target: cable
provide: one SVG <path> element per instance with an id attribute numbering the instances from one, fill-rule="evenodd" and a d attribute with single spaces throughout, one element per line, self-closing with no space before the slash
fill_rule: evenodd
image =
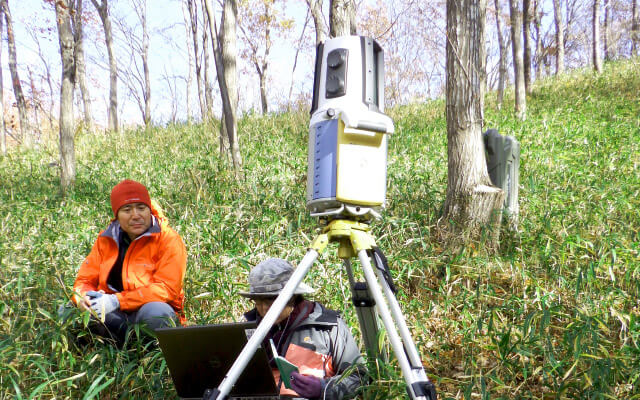
<path id="1" fill-rule="evenodd" d="M 372 260 L 374 265 L 382 274 L 390 289 L 394 295 L 397 293 L 397 288 L 394 283 L 390 271 L 387 259 L 380 249 L 379 247 L 372 247 L 372 249 L 367 251 L 367 253 Z"/>

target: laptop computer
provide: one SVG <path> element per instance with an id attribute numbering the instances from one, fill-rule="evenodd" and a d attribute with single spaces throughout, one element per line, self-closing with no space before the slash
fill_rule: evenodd
<path id="1" fill-rule="evenodd" d="M 202 398 L 205 390 L 217 388 L 222 381 L 256 327 L 254 321 L 245 323 L 236 323 L 168 328 L 160 328 L 155 331 L 178 395 L 183 399 Z M 260 346 L 242 373 L 229 394 L 230 399 L 245 399 L 256 400 L 279 399 L 278 392 L 265 351 Z"/>

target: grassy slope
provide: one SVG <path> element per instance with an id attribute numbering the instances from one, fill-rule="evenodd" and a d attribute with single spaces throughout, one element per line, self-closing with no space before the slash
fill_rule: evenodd
<path id="1" fill-rule="evenodd" d="M 389 112 L 398 125 L 389 152 L 388 210 L 373 229 L 401 287 L 400 298 L 429 373 L 437 383 L 442 398 L 593 398 L 600 393 L 616 399 L 638 396 L 640 320 L 638 307 L 640 264 L 640 68 L 637 61 L 607 64 L 605 73 L 597 77 L 587 70 L 537 84 L 528 102 L 529 118 L 524 124 L 513 119 L 509 97 L 504 111 L 496 112 L 491 96 L 487 99 L 486 126 L 517 137 L 522 147 L 520 178 L 521 232 L 504 236 L 499 256 L 487 255 L 479 243 L 451 255 L 429 237 L 446 189 L 446 139 L 443 101 L 397 108 Z M 95 342 L 81 346 L 69 339 L 70 324 L 57 321 L 55 313 L 96 235 L 109 221 L 108 191 L 125 176 L 147 183 L 153 196 L 163 204 L 174 227 L 181 233 L 190 251 L 186 287 L 190 324 L 237 320 L 248 304 L 237 296 L 250 266 L 269 255 L 299 260 L 317 230 L 304 209 L 306 169 L 307 114 L 302 113 L 266 117 L 246 117 L 240 124 L 247 179 L 237 183 L 219 160 L 216 135 L 203 126 L 177 126 L 105 136 L 80 135 L 77 140 L 78 177 L 76 190 L 63 201 L 58 194 L 57 168 L 47 165 L 58 157 L 55 146 L 39 152 L 13 153 L 0 160 L 0 398 L 29 397 L 172 398 L 175 394 L 160 352 L 133 346 L 122 352 Z M 344 311 L 348 322 L 356 326 L 345 275 L 332 247 L 306 280 L 319 289 L 316 298 Z M 379 380 L 363 397 L 398 398 L 404 393 L 397 370 L 378 365 Z"/>

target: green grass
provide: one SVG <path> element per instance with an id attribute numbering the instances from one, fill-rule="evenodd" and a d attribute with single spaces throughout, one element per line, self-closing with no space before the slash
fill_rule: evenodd
<path id="1" fill-rule="evenodd" d="M 502 111 L 496 111 L 493 95 L 488 95 L 485 124 L 517 138 L 521 144 L 519 232 L 503 232 L 499 254 L 486 253 L 478 242 L 454 254 L 429 235 L 444 199 L 447 165 L 444 101 L 389 109 L 397 128 L 389 143 L 388 207 L 374 228 L 377 241 L 388 257 L 400 289 L 399 298 L 430 377 L 436 382 L 441 399 L 640 399 L 640 308 L 640 65 L 637 59 L 607 64 L 600 77 L 586 70 L 537 83 L 528 99 L 528 120 L 522 123 L 514 118 L 509 94 Z M 247 116 L 239 124 L 246 175 L 238 182 L 218 153 L 216 128 L 180 125 L 108 135 L 80 134 L 77 140 L 77 185 L 64 200 L 59 194 L 56 144 L 34 151 L 14 151 L 0 160 L 0 398 L 177 398 L 160 351 L 144 340 L 119 350 L 95 340 L 80 346 L 74 338 L 76 321 L 61 322 L 56 316 L 57 307 L 65 301 L 77 269 L 99 232 L 110 221 L 109 190 L 123 177 L 145 182 L 187 244 L 189 255 L 186 285 L 188 322 L 201 324 L 238 320 L 249 304 L 238 295 L 250 267 L 269 255 L 299 261 L 318 229 L 305 210 L 308 114 L 303 112 L 263 117 Z M 306 281 L 319 289 L 315 298 L 341 311 L 357 332 L 348 286 L 334 247 L 329 247 Z M 364 398 L 403 398 L 404 388 L 397 366 L 371 363 L 378 380 L 362 394 Z"/>

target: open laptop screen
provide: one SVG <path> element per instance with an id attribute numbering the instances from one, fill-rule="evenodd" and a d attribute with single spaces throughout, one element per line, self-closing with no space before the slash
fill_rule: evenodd
<path id="1" fill-rule="evenodd" d="M 178 394 L 181 398 L 202 398 L 205 390 L 218 387 L 235 360 L 247 343 L 247 339 L 256 327 L 254 322 L 248 323 L 237 323 L 169 328 L 163 328 L 156 330 L 157 337 Z M 242 398 L 277 396 L 278 392 L 265 352 L 262 348 L 258 348 L 256 353 L 243 372 L 232 389 L 229 396 Z"/>

